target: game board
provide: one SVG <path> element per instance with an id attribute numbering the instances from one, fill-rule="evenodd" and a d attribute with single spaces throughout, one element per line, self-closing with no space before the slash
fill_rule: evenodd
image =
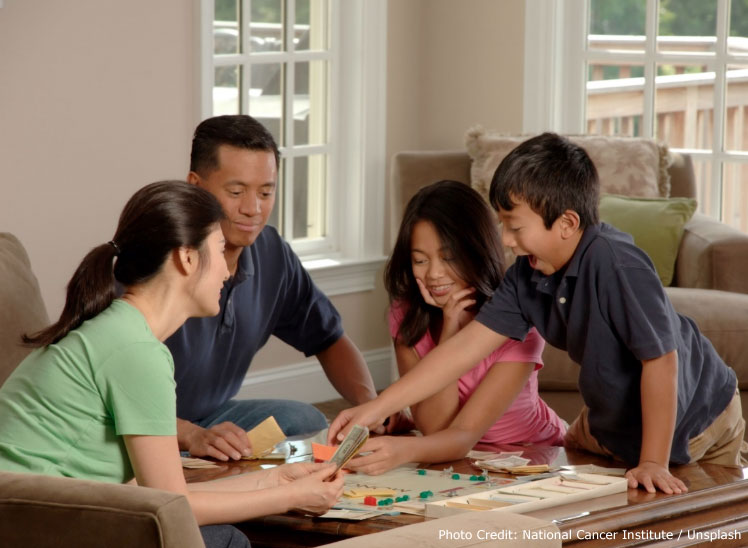
<path id="1" fill-rule="evenodd" d="M 345 476 L 345 489 L 344 494 L 335 507 L 359 510 L 392 510 L 421 515 L 424 515 L 426 502 L 440 501 L 453 497 L 472 495 L 514 484 L 515 480 L 504 478 L 494 478 L 476 475 L 454 473 L 450 470 L 440 471 L 420 469 L 414 464 L 399 467 L 378 476 L 370 476 L 363 474 L 349 474 Z M 344 495 L 356 490 L 391 490 L 395 494 L 375 496 L 376 505 L 364 503 L 365 496 L 353 497 Z M 379 501 L 384 501 L 392 499 L 391 504 L 379 505 Z"/>

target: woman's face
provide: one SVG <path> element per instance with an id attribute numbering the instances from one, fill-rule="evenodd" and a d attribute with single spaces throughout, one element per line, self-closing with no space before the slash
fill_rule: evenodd
<path id="1" fill-rule="evenodd" d="M 416 279 L 421 281 L 439 306 L 444 306 L 453 293 L 468 287 L 468 285 L 455 270 L 455 259 L 449 249 L 444 246 L 433 224 L 428 221 L 421 220 L 414 225 L 411 236 L 411 261 L 413 274 Z"/>
<path id="2" fill-rule="evenodd" d="M 203 242 L 202 247 L 204 263 L 196 273 L 197 278 L 192 295 L 198 308 L 197 313 L 193 316 L 215 316 L 220 310 L 220 297 L 223 284 L 229 277 L 229 273 L 224 256 L 225 240 L 220 225 L 216 224 L 214 229 Z"/>

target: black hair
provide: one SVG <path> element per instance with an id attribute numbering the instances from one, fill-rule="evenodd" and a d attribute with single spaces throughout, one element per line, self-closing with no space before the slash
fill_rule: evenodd
<path id="1" fill-rule="evenodd" d="M 412 271 L 411 240 L 414 226 L 420 221 L 428 221 L 433 225 L 442 243 L 454 259 L 454 270 L 467 284 L 475 289 L 476 307 L 480 307 L 491 295 L 504 276 L 504 257 L 495 215 L 480 195 L 466 184 L 454 181 L 443 180 L 424 187 L 407 203 L 394 248 L 384 270 L 384 282 L 391 302 L 402 301 L 409 305 L 399 329 L 398 340 L 408 346 L 414 346 L 423 336 L 442 312 L 424 302 Z"/>
<path id="2" fill-rule="evenodd" d="M 57 322 L 35 334 L 21 336 L 26 345 L 38 347 L 57 342 L 88 319 L 95 317 L 110 305 L 116 296 L 116 281 L 127 287 L 147 282 L 160 271 L 170 252 L 181 247 L 197 248 L 203 258 L 202 244 L 210 233 L 225 216 L 219 202 L 210 192 L 182 181 L 163 181 L 146 185 L 132 196 L 121 213 L 115 234 L 111 241 L 93 248 L 84 258 L 68 283 L 66 300 L 61 316 Z"/>
<path id="3" fill-rule="evenodd" d="M 273 137 L 267 129 L 253 117 L 246 115 L 224 115 L 206 119 L 197 126 L 194 133 L 191 152 L 190 170 L 204 177 L 219 167 L 218 150 L 221 145 L 227 145 L 242 149 L 273 152 L 277 168 L 279 164 L 279 150 Z"/>
<path id="4" fill-rule="evenodd" d="M 523 142 L 510 152 L 499 165 L 492 179 L 490 190 L 490 203 L 496 209 L 512 210 L 517 204 L 517 200 L 524 200 L 534 212 L 541 216 L 547 229 L 567 210 L 574 210 L 579 216 L 582 229 L 599 223 L 598 207 L 599 199 L 599 182 L 596 168 L 584 149 L 566 138 L 554 133 L 547 132 Z"/>

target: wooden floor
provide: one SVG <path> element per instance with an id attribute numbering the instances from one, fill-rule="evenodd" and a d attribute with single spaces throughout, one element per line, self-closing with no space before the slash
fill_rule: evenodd
<path id="1" fill-rule="evenodd" d="M 324 402 L 314 403 L 313 405 L 324 414 L 328 421 L 332 421 L 337 416 L 339 412 L 351 406 L 345 399 L 341 398 Z"/>

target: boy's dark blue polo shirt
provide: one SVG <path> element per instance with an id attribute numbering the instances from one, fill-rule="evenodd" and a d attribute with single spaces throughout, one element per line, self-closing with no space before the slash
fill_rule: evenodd
<path id="1" fill-rule="evenodd" d="M 315 285 L 295 254 L 273 227 L 266 226 L 253 244 L 241 252 L 236 273 L 222 288 L 219 315 L 212 317 L 190 319 L 165 342 L 174 356 L 177 399 L 177 417 L 194 422 L 207 416 L 237 393 L 254 356 L 273 334 L 309 357 L 326 349 L 343 335 L 340 316 L 330 301 Z"/>
<path id="2" fill-rule="evenodd" d="M 491 298 L 481 309 L 476 319 L 494 331 L 522 341 L 533 325 L 551 345 L 567 351 L 572 359 L 580 365 L 579 388 L 589 412 L 590 431 L 602 445 L 630 464 L 638 463 L 641 445 L 641 361 L 657 358 L 675 349 L 678 356 L 677 398 L 678 408 L 670 461 L 679 464 L 689 462 L 688 441 L 703 431 L 724 410 L 735 393 L 736 378 L 692 320 L 676 313 L 665 292 L 647 255 L 634 245 L 631 237 L 606 224 L 587 228 L 566 268 L 548 277 L 530 267 L 527 257 L 519 257 Z"/>

